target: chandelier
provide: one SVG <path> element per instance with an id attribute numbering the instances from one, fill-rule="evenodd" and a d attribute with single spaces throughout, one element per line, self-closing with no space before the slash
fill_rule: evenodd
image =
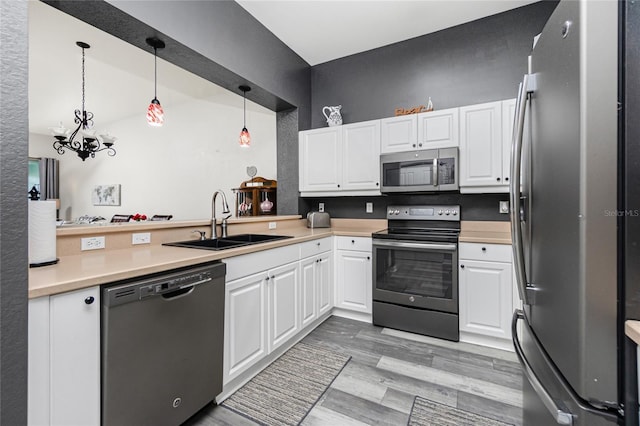
<path id="1" fill-rule="evenodd" d="M 73 132 L 63 126 L 60 121 L 59 127 L 50 128 L 55 140 L 52 147 L 61 155 L 68 150 L 75 152 L 84 162 L 88 157 L 95 158 L 95 153 L 106 150 L 109 156 L 115 156 L 116 152 L 113 146 L 116 138 L 107 133 L 97 136 L 92 128 L 94 124 L 93 119 L 93 113 L 89 112 L 85 110 L 85 49 L 90 48 L 90 45 L 79 40 L 76 44 L 82 49 L 82 103 L 81 110 L 76 109 L 74 121 L 78 126 Z M 75 140 L 79 132 L 80 134 L 79 139 Z"/>

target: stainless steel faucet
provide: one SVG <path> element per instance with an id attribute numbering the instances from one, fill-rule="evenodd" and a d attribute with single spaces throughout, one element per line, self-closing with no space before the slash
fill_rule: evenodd
<path id="1" fill-rule="evenodd" d="M 222 233 L 221 238 L 227 237 L 227 225 L 226 221 L 231 215 L 231 213 L 227 201 L 226 197 L 223 191 L 219 189 L 220 190 L 215 191 L 212 197 L 212 212 L 211 235 L 211 239 L 215 239 L 219 237 L 217 236 L 216 221 L 217 223 L 216 216 L 215 203 L 217 195 L 219 194 L 222 196 L 223 208 L 222 214 L 227 214 L 229 215 L 223 218 L 221 227 L 222 229 Z"/>

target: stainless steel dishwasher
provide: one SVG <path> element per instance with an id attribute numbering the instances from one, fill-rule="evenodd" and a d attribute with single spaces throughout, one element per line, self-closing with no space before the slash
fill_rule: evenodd
<path id="1" fill-rule="evenodd" d="M 102 313 L 101 317 L 102 343 L 102 425 L 179 425 L 216 397 L 222 391 L 225 277 L 226 265 L 220 261 L 105 285 L 102 289 Z"/>

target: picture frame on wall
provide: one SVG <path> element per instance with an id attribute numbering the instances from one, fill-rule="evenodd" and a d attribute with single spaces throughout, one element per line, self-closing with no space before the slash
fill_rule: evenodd
<path id="1" fill-rule="evenodd" d="M 97 185 L 93 187 L 92 194 L 92 201 L 94 206 L 121 206 L 121 184 L 107 184 L 105 185 Z"/>

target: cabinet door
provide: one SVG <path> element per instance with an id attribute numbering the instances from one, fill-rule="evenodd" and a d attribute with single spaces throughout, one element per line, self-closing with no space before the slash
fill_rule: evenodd
<path id="1" fill-rule="evenodd" d="M 317 129 L 299 133 L 299 163 L 300 191 L 335 191 L 340 189 L 342 169 L 342 126 L 334 126 L 336 127 Z"/>
<path id="2" fill-rule="evenodd" d="M 343 126 L 343 157 L 342 190 L 375 190 L 379 189 L 380 174 L 380 120 L 372 120 Z"/>
<path id="3" fill-rule="evenodd" d="M 381 153 L 387 153 L 407 151 L 413 150 L 417 148 L 417 118 L 416 114 L 402 116 L 383 119 L 380 121 L 381 127 Z"/>
<path id="4" fill-rule="evenodd" d="M 46 425 L 50 423 L 50 345 L 49 341 L 50 335 L 50 305 L 48 296 L 28 300 L 28 406 L 28 425 Z"/>
<path id="5" fill-rule="evenodd" d="M 371 278 L 372 274 L 371 253 L 366 252 L 339 250 L 337 254 L 337 267 L 336 306 L 346 309 L 367 313 L 371 313 L 372 299 L 372 283 Z"/>
<path id="6" fill-rule="evenodd" d="M 301 322 L 301 328 L 305 327 L 316 319 L 318 314 L 317 307 L 317 284 L 316 280 L 317 272 L 317 267 L 319 256 L 315 256 L 301 260 L 301 302 L 300 306 Z"/>
<path id="7" fill-rule="evenodd" d="M 514 99 L 502 101 L 502 139 L 503 143 L 502 152 L 502 173 L 503 183 L 508 185 L 510 174 L 510 158 L 515 112 L 516 100 Z"/>
<path id="8" fill-rule="evenodd" d="M 493 102 L 484 104 L 462 107 L 460 109 L 460 186 L 495 186 L 502 185 L 502 130 L 501 126 L 502 114 L 502 102 Z"/>
<path id="9" fill-rule="evenodd" d="M 50 296 L 50 425 L 100 425 L 100 294 L 98 286 L 86 289 Z"/>
<path id="10" fill-rule="evenodd" d="M 318 308 L 317 306 L 318 315 L 321 315 L 333 308 L 333 284 L 332 279 L 333 275 L 332 266 L 332 253 L 325 253 L 325 254 L 318 256 L 318 261 L 316 264 L 316 284 Z"/>
<path id="11" fill-rule="evenodd" d="M 418 149 L 429 149 L 447 147 L 455 147 L 459 146 L 459 108 L 453 108 L 451 109 L 421 113 L 417 115 L 418 124 Z"/>
<path id="12" fill-rule="evenodd" d="M 513 308 L 512 291 L 512 269 L 509 263 L 488 262 L 460 259 L 459 285 L 460 303 L 460 330 L 490 336 L 506 339 L 511 339 L 510 325 Z"/>
<path id="13" fill-rule="evenodd" d="M 299 316 L 299 299 L 300 295 L 299 288 L 300 282 L 299 278 L 298 261 L 269 271 L 269 309 L 268 313 L 269 317 L 269 353 L 285 342 L 296 333 L 300 329 Z"/>
<path id="14" fill-rule="evenodd" d="M 250 367 L 267 353 L 266 336 L 266 276 L 264 272 L 226 283 L 225 296 L 225 335 L 224 380 L 225 384 Z"/>

